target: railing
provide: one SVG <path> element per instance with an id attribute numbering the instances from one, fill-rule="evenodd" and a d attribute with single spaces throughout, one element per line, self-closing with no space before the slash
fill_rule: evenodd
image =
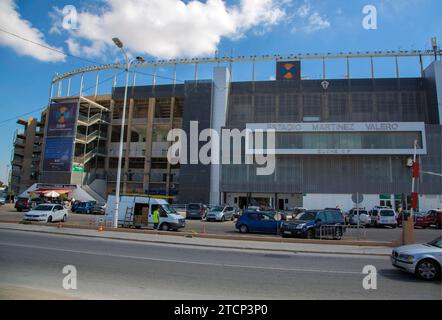
<path id="1" fill-rule="evenodd" d="M 74 161 L 80 163 L 86 163 L 91 160 L 94 156 L 98 154 L 101 155 L 105 155 L 106 153 L 105 148 L 103 148 L 99 147 L 101 148 L 95 148 L 91 150 L 84 155 L 82 155 L 74 157 Z"/>
<path id="2" fill-rule="evenodd" d="M 93 141 L 99 137 L 101 139 L 107 139 L 104 135 L 97 130 L 95 130 L 95 131 L 86 136 L 85 134 L 77 133 L 76 140 L 77 140 L 83 143 L 88 144 Z"/>
<path id="3" fill-rule="evenodd" d="M 78 120 L 80 122 L 82 122 L 89 126 L 96 123 L 100 121 L 105 121 L 107 120 L 102 117 L 102 114 L 98 113 L 94 115 L 88 118 L 89 117 L 80 114 Z"/>
<path id="4" fill-rule="evenodd" d="M 320 225 L 320 232 L 319 237 L 322 241 L 322 239 L 345 239 L 362 240 L 366 240 L 366 230 L 364 226 L 350 225 Z"/>

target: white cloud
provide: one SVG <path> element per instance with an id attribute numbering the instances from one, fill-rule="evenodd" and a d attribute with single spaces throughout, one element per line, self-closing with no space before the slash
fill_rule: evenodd
<path id="1" fill-rule="evenodd" d="M 304 17 L 308 16 L 308 15 L 310 11 L 310 5 L 308 3 L 304 3 L 303 5 L 299 7 L 297 11 L 297 15 L 300 17 Z"/>
<path id="2" fill-rule="evenodd" d="M 326 19 L 321 17 L 319 13 L 318 12 L 314 12 L 309 18 L 308 20 L 308 24 L 305 28 L 307 32 L 312 32 L 317 31 L 328 28 L 331 26 L 330 22 Z"/>
<path id="3" fill-rule="evenodd" d="M 291 28 L 291 32 L 303 32 L 310 33 L 328 28 L 331 26 L 330 21 L 320 15 L 318 11 L 312 9 L 312 6 L 309 0 L 304 0 L 303 4 L 299 6 L 290 19 L 292 24 Z M 341 14 L 343 12 L 338 9 L 337 14 Z"/>
<path id="4" fill-rule="evenodd" d="M 0 0 L 0 27 L 5 30 L 45 46 L 62 51 L 61 48 L 52 47 L 48 44 L 46 42 L 43 34 L 28 21 L 21 18 L 14 0 Z M 30 56 L 41 61 L 49 62 L 64 61 L 66 56 L 63 53 L 57 52 L 29 42 L 3 32 L 0 32 L 0 45 L 6 46 L 11 48 L 19 54 L 22 55 Z"/>
<path id="5" fill-rule="evenodd" d="M 288 0 L 241 0 L 235 5 L 227 5 L 223 0 L 208 0 L 204 2 L 194 0 L 185 2 L 180 0 L 103 0 L 103 5 L 100 11 L 78 11 L 78 29 L 69 31 L 69 37 L 70 49 L 89 57 L 96 57 L 105 55 L 111 50 L 115 50 L 111 39 L 116 36 L 120 38 L 124 44 L 130 51 L 162 58 L 170 58 L 182 56 L 199 56 L 213 54 L 223 37 L 234 39 L 244 36 L 247 31 L 254 30 L 268 30 L 280 22 L 285 15 L 284 6 Z"/>

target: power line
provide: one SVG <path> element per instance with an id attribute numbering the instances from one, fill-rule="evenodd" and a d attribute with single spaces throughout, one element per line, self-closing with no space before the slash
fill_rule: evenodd
<path id="1" fill-rule="evenodd" d="M 66 53 L 63 51 L 34 41 L 23 37 L 21 36 L 6 30 L 0 28 L 0 31 L 20 39 L 27 42 L 37 45 L 46 49 L 51 50 L 55 52 L 60 53 L 67 56 L 81 60 L 91 63 L 96 64 L 100 64 L 98 62 L 84 58 L 68 53 Z"/>
<path id="2" fill-rule="evenodd" d="M 20 115 L 4 120 L 0 121 L 0 125 L 10 121 L 18 119 L 25 116 L 33 113 L 36 112 L 44 110 L 48 106 L 43 106 L 45 107 L 42 107 Z M 98 85 L 113 79 L 115 77 L 113 76 L 106 78 L 98 82 Z M 94 85 L 92 85 L 83 89 L 83 90 L 81 91 L 86 92 L 95 87 L 95 83 Z M 116 75 L 120 75 L 124 73 L 126 71 L 121 71 L 121 72 Z M 78 91 L 77 93 L 72 96 L 74 96 L 78 95 L 80 92 Z"/>

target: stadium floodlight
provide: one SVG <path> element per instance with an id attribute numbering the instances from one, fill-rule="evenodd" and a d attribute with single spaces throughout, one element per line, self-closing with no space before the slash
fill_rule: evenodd
<path id="1" fill-rule="evenodd" d="M 113 39 L 112 37 L 112 40 L 117 47 L 121 49 L 123 48 L 123 44 L 119 38 L 118 37 L 114 37 Z"/>
<path id="2" fill-rule="evenodd" d="M 134 59 L 129 60 L 127 53 L 123 46 L 122 42 L 117 38 L 111 38 L 115 44 L 122 52 L 124 56 L 126 65 L 126 82 L 125 86 L 123 107 L 122 120 L 122 124 L 121 122 L 122 129 L 120 133 L 120 139 L 118 157 L 117 178 L 116 184 L 115 203 L 115 207 L 113 219 L 113 227 L 118 229 L 118 221 L 120 198 L 121 171 L 123 151 L 124 137 L 124 130 L 126 110 L 127 101 L 127 97 L 129 78 L 129 70 L 133 62 L 138 61 L 144 62 L 144 58 L 139 56 Z"/>

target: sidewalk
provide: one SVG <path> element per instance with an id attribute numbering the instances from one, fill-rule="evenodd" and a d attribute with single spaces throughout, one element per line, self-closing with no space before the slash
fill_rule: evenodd
<path id="1" fill-rule="evenodd" d="M 42 225 L 28 225 L 12 223 L 0 223 L 0 229 L 37 232 L 75 236 L 121 240 L 180 245 L 237 249 L 258 250 L 298 253 L 341 254 L 390 256 L 392 248 L 388 246 L 381 246 L 341 245 L 320 243 L 318 239 L 316 243 L 302 243 L 288 242 L 282 238 L 280 241 L 258 241 L 231 239 L 214 239 L 203 237 L 193 237 L 188 234 L 175 233 L 172 235 L 168 234 L 139 232 L 111 231 L 99 231 L 92 229 L 63 227 L 58 229 L 56 225 L 52 226 Z"/>

